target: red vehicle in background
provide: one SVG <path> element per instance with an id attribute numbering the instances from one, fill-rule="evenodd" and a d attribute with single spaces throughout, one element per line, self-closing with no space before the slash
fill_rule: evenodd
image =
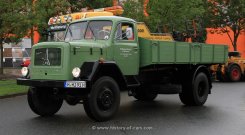
<path id="1" fill-rule="evenodd" d="M 30 59 L 25 59 L 27 60 L 23 60 L 22 64 L 21 62 L 21 67 L 28 67 L 30 63 Z"/>

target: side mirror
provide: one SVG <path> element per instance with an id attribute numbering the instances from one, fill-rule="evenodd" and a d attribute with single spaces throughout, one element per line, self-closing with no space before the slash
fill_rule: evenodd
<path id="1" fill-rule="evenodd" d="M 130 27 L 126 29 L 126 37 L 129 39 L 133 39 L 133 32 L 132 27 L 131 29 Z"/>

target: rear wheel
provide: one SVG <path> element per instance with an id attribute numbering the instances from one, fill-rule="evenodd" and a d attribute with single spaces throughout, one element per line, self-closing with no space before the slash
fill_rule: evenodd
<path id="1" fill-rule="evenodd" d="M 83 100 L 84 102 L 84 107 L 85 111 L 90 118 L 96 121 L 105 121 L 110 119 L 115 115 L 118 110 L 120 103 L 120 91 L 118 86 L 116 82 L 111 77 L 105 76 L 106 77 L 102 77 L 97 80 L 92 87 L 91 92 L 88 96 L 88 97 Z"/>
<path id="2" fill-rule="evenodd" d="M 206 101 L 208 97 L 209 90 L 210 90 L 207 76 L 203 72 L 199 73 L 198 74 L 195 78 L 193 86 L 191 82 L 191 81 L 182 85 L 182 91 L 179 95 L 181 102 L 186 105 L 195 106 L 199 106 L 203 105 Z"/>
<path id="3" fill-rule="evenodd" d="M 63 101 L 63 99 L 59 98 L 57 98 L 52 89 L 46 88 L 38 88 L 30 87 L 27 95 L 28 101 L 28 103 L 32 111 L 37 114 L 41 116 L 49 116 L 53 115 L 57 112 L 58 112 L 62 105 Z"/>
<path id="4" fill-rule="evenodd" d="M 241 80 L 241 71 L 239 67 L 240 66 L 234 65 L 233 65 L 229 67 L 228 72 L 229 80 L 232 82 L 237 82 Z"/>
<path id="5" fill-rule="evenodd" d="M 136 100 L 145 101 L 152 101 L 156 98 L 158 94 L 157 93 L 153 91 L 151 87 L 146 85 L 143 85 L 139 87 L 140 88 L 135 89 L 134 94 L 134 98 L 138 99 Z"/>

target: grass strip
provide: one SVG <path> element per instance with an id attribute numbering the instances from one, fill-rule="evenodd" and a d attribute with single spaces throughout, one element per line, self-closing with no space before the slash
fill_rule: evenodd
<path id="1" fill-rule="evenodd" d="M 17 85 L 16 82 L 16 80 L 0 80 L 0 96 L 13 95 L 13 94 L 26 93 L 28 89 L 28 86 Z"/>

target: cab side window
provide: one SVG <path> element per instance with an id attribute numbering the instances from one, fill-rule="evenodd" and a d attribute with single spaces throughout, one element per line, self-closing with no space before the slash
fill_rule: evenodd
<path id="1" fill-rule="evenodd" d="M 133 24 L 129 23 L 120 23 L 119 25 L 118 23 L 117 30 L 115 35 L 115 39 L 118 40 L 134 40 L 134 33 Z"/>

